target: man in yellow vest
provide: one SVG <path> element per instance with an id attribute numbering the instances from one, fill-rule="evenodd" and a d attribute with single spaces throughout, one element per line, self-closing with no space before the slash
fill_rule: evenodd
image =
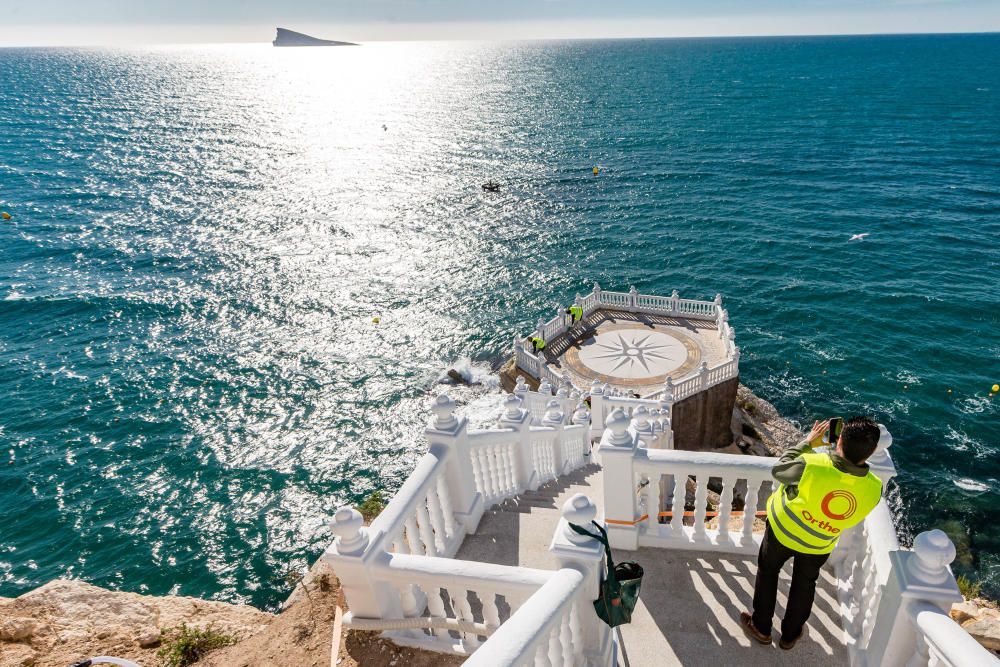
<path id="1" fill-rule="evenodd" d="M 813 604 L 816 584 L 820 571 L 845 530 L 859 523 L 878 505 L 884 485 L 870 470 L 865 461 L 875 452 L 880 436 L 879 426 L 870 417 L 853 417 L 844 423 L 835 447 L 827 453 L 814 452 L 813 448 L 823 444 L 823 435 L 829 427 L 830 421 L 816 422 L 806 440 L 785 452 L 773 466 L 772 476 L 780 485 L 768 500 L 766 530 L 759 551 L 752 612 L 741 612 L 740 622 L 747 635 L 762 644 L 770 644 L 780 570 L 789 558 L 793 559 L 792 580 L 781 628 L 780 648 L 790 650 L 802 635 Z"/>
<path id="2" fill-rule="evenodd" d="M 544 350 L 546 344 L 543 338 L 536 336 L 528 337 L 527 342 L 531 343 L 533 347 L 533 352 L 540 352 Z"/>
<path id="3" fill-rule="evenodd" d="M 582 318 L 583 311 L 581 306 L 576 305 L 572 305 L 566 309 L 565 313 L 571 317 L 571 327 L 576 325 Z"/>

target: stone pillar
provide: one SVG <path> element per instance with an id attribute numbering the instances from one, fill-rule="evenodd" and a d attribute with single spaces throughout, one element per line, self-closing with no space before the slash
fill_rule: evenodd
<path id="1" fill-rule="evenodd" d="M 883 482 L 885 488 L 888 486 L 889 481 L 895 477 L 896 471 L 894 464 L 888 450 L 894 440 L 885 425 L 879 424 L 880 436 L 878 444 L 875 453 L 868 459 L 868 463 L 872 472 Z"/>
<path id="2" fill-rule="evenodd" d="M 404 614 L 399 597 L 390 585 L 379 581 L 378 570 L 391 556 L 383 550 L 370 545 L 368 531 L 363 525 L 363 518 L 357 510 L 346 506 L 338 509 L 329 525 L 336 538 L 321 556 L 332 568 L 340 580 L 347 602 L 353 616 L 364 618 L 402 618 Z"/>
<path id="3" fill-rule="evenodd" d="M 504 411 L 500 422 L 503 427 L 511 428 L 518 433 L 515 448 L 515 477 L 519 492 L 526 490 L 535 490 L 539 487 L 537 475 L 535 471 L 530 446 L 530 412 L 522 407 L 521 397 L 511 394 L 504 399 Z"/>
<path id="4" fill-rule="evenodd" d="M 953 603 L 963 600 L 949 566 L 957 554 L 954 545 L 943 531 L 935 529 L 919 534 L 915 539 L 912 551 L 901 550 L 889 552 L 890 573 L 883 590 L 865 651 L 865 664 L 887 667 L 904 667 L 917 646 L 916 630 L 909 616 L 910 607 L 915 603 L 921 601 L 937 606 L 947 615 Z"/>
<path id="5" fill-rule="evenodd" d="M 671 314 L 674 316 L 678 316 L 680 311 L 679 304 L 680 297 L 678 290 L 673 290 L 671 294 Z"/>
<path id="6" fill-rule="evenodd" d="M 592 381 L 590 392 L 591 404 L 590 408 L 591 418 L 591 439 L 595 440 L 601 437 L 602 432 L 605 420 L 604 395 L 604 389 L 602 383 L 596 379 Z"/>
<path id="7" fill-rule="evenodd" d="M 638 296 L 638 292 L 634 285 L 630 286 L 629 293 L 629 311 L 633 313 L 637 312 L 638 308 L 637 298 Z"/>
<path id="8" fill-rule="evenodd" d="M 592 292 L 594 297 L 595 308 L 599 307 L 601 303 L 601 287 L 596 281 L 593 286 Z"/>
<path id="9" fill-rule="evenodd" d="M 608 418 L 599 449 L 603 468 L 604 488 L 604 504 L 609 540 L 613 547 L 635 551 L 638 547 L 638 530 L 636 522 L 636 509 L 635 478 L 633 464 L 633 457 L 636 439 L 629 431 L 629 420 L 623 410 L 618 407 Z"/>
<path id="10" fill-rule="evenodd" d="M 555 437 L 553 440 L 553 460 L 555 463 L 555 473 L 558 476 L 566 472 L 566 466 L 567 462 L 564 453 L 564 449 L 562 441 L 563 433 L 564 415 L 561 409 L 561 405 L 560 401 L 553 399 L 547 406 L 547 410 L 541 424 L 542 426 L 551 428 L 555 430 Z"/>
<path id="11" fill-rule="evenodd" d="M 577 611 L 580 623 L 581 637 L 574 637 L 574 641 L 582 641 L 587 664 L 600 665 L 609 665 L 612 651 L 612 631 L 596 614 L 591 601 L 598 597 L 599 586 L 604 574 L 604 546 L 593 538 L 579 534 L 568 527 L 570 522 L 595 535 L 599 532 L 591 522 L 597 517 L 597 507 L 586 494 L 578 493 L 567 500 L 562 507 L 562 516 L 555 531 L 549 549 L 555 558 L 559 568 L 573 568 L 584 575 L 584 589 L 578 603 Z"/>
<path id="12" fill-rule="evenodd" d="M 484 510 L 484 499 L 476 489 L 471 457 L 467 435 L 467 421 L 464 417 L 459 419 L 454 416 L 455 404 L 447 393 L 441 393 L 432 404 L 433 417 L 425 433 L 430 446 L 439 446 L 449 450 L 446 472 L 446 481 L 450 495 L 453 500 L 455 516 L 465 527 L 467 534 L 475 533 Z"/>

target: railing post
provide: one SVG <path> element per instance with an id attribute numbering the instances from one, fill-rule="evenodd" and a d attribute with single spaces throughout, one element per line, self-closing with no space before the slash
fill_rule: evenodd
<path id="1" fill-rule="evenodd" d="M 559 568 L 574 568 L 583 574 L 583 589 L 577 599 L 573 613 L 578 614 L 580 634 L 572 637 L 572 645 L 581 647 L 585 664 L 592 665 L 610 666 L 612 653 L 612 629 L 602 622 L 595 612 L 591 602 L 597 598 L 600 582 L 603 577 L 604 555 L 603 545 L 593 538 L 577 534 L 567 524 L 572 523 L 592 533 L 598 532 L 591 522 L 597 517 L 597 507 L 588 496 L 578 493 L 567 500 L 562 507 L 562 516 L 555 531 L 549 549 L 557 561 Z M 566 660 L 563 664 L 576 664 L 576 661 Z"/>
<path id="2" fill-rule="evenodd" d="M 552 397 L 553 388 L 551 384 L 547 378 L 540 378 L 540 382 L 538 390 L 538 393 L 547 397 Z"/>
<path id="3" fill-rule="evenodd" d="M 467 432 L 467 420 L 463 417 L 459 419 L 454 416 L 455 404 L 447 393 L 441 393 L 432 404 L 433 417 L 425 433 L 430 446 L 438 445 L 448 450 L 448 459 L 446 480 L 453 503 L 456 517 L 464 526 L 467 534 L 475 533 L 484 510 L 484 499 L 475 487 L 475 481 Z"/>
<path id="4" fill-rule="evenodd" d="M 515 478 L 519 493 L 529 489 L 533 490 L 538 488 L 537 474 L 534 470 L 529 433 L 530 429 L 530 412 L 522 407 L 522 397 L 510 393 L 504 400 L 504 411 L 501 420 L 501 426 L 514 429 L 517 433 L 515 445 Z"/>
<path id="5" fill-rule="evenodd" d="M 707 361 L 702 361 L 699 371 L 700 386 L 702 390 L 708 387 L 708 378 L 709 372 L 708 365 Z"/>
<path id="6" fill-rule="evenodd" d="M 555 470 L 555 474 L 557 477 L 565 472 L 566 462 L 564 455 L 564 449 L 562 445 L 562 433 L 564 425 L 564 415 L 561 409 L 561 402 L 555 399 L 548 403 L 546 412 L 541 424 L 543 426 L 553 428 L 555 432 L 555 436 L 552 441 L 552 453 Z"/>
<path id="7" fill-rule="evenodd" d="M 629 312 L 636 313 L 638 306 L 637 301 L 638 291 L 634 285 L 630 286 L 629 293 L 629 307 L 628 305 Z"/>
<path id="8" fill-rule="evenodd" d="M 654 434 L 654 430 L 650 421 L 650 415 L 649 411 L 645 405 L 641 405 L 633 412 L 631 425 L 638 439 L 646 444 L 646 448 L 655 448 L 655 443 L 653 442 Z"/>
<path id="9" fill-rule="evenodd" d="M 673 290 L 670 297 L 671 301 L 671 314 L 675 317 L 679 315 L 680 308 L 679 305 L 680 298 L 678 290 Z"/>
<path id="10" fill-rule="evenodd" d="M 872 472 L 882 481 L 884 486 L 888 486 L 889 481 L 896 476 L 896 469 L 893 461 L 887 449 L 892 445 L 893 439 L 887 428 L 883 425 L 879 423 L 880 437 L 876 450 L 867 462 Z"/>
<path id="11" fill-rule="evenodd" d="M 890 667 L 903 667 L 912 655 L 917 644 L 916 628 L 910 618 L 910 607 L 920 600 L 937 606 L 947 615 L 952 603 L 963 600 L 949 567 L 956 554 L 955 546 L 943 531 L 935 529 L 919 534 L 915 539 L 912 551 L 899 550 L 889 552 L 890 572 L 874 619 L 869 641 L 865 650 L 863 664 Z"/>
<path id="12" fill-rule="evenodd" d="M 594 298 L 595 309 L 601 305 L 601 292 L 602 290 L 599 284 L 595 281 L 592 291 Z"/>
<path id="13" fill-rule="evenodd" d="M 390 557 L 386 550 L 370 544 L 368 531 L 363 525 L 363 518 L 357 510 L 346 506 L 338 509 L 329 525 L 336 538 L 321 556 L 332 568 L 339 579 L 349 607 L 353 616 L 365 618 L 402 618 L 404 614 L 399 598 L 391 586 L 379 581 L 377 574 L 378 566 Z"/>
<path id="14" fill-rule="evenodd" d="M 621 408 L 616 408 L 608 418 L 599 449 L 603 469 L 604 487 L 604 504 L 609 540 L 613 547 L 635 551 L 638 547 L 638 530 L 636 520 L 636 495 L 634 491 L 635 479 L 633 458 L 636 439 L 629 431 L 629 419 Z"/>
<path id="15" fill-rule="evenodd" d="M 602 383 L 596 379 L 591 383 L 590 395 L 591 431 L 590 436 L 592 440 L 600 438 L 604 427 L 605 418 L 604 409 L 604 391 Z"/>

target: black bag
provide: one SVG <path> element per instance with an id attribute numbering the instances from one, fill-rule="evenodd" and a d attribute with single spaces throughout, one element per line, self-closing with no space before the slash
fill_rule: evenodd
<path id="1" fill-rule="evenodd" d="M 605 549 L 607 565 L 607 573 L 600 586 L 599 597 L 594 602 L 595 612 L 606 624 L 613 628 L 622 624 L 630 623 L 632 614 L 638 601 L 643 574 L 643 568 L 636 562 L 624 562 L 614 565 L 606 530 L 594 520 L 593 523 L 600 534 L 596 535 L 574 524 L 568 524 L 574 532 L 591 537 L 601 543 Z"/>

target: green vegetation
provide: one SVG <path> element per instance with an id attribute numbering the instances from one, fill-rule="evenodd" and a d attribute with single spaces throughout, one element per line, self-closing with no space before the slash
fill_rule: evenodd
<path id="1" fill-rule="evenodd" d="M 960 575 L 956 577 L 956 582 L 963 597 L 969 600 L 975 599 L 980 597 L 982 589 L 982 582 L 978 581 L 974 581 L 965 575 Z"/>
<path id="2" fill-rule="evenodd" d="M 218 632 L 210 625 L 205 629 L 189 628 L 184 622 L 178 627 L 162 631 L 163 645 L 157 654 L 165 667 L 186 667 L 196 662 L 209 652 L 216 649 L 237 643 L 235 637 Z"/>
<path id="3" fill-rule="evenodd" d="M 386 505 L 386 502 L 381 490 L 374 490 L 359 506 L 358 504 L 357 509 L 361 514 L 366 522 L 370 522 L 379 515 Z"/>

